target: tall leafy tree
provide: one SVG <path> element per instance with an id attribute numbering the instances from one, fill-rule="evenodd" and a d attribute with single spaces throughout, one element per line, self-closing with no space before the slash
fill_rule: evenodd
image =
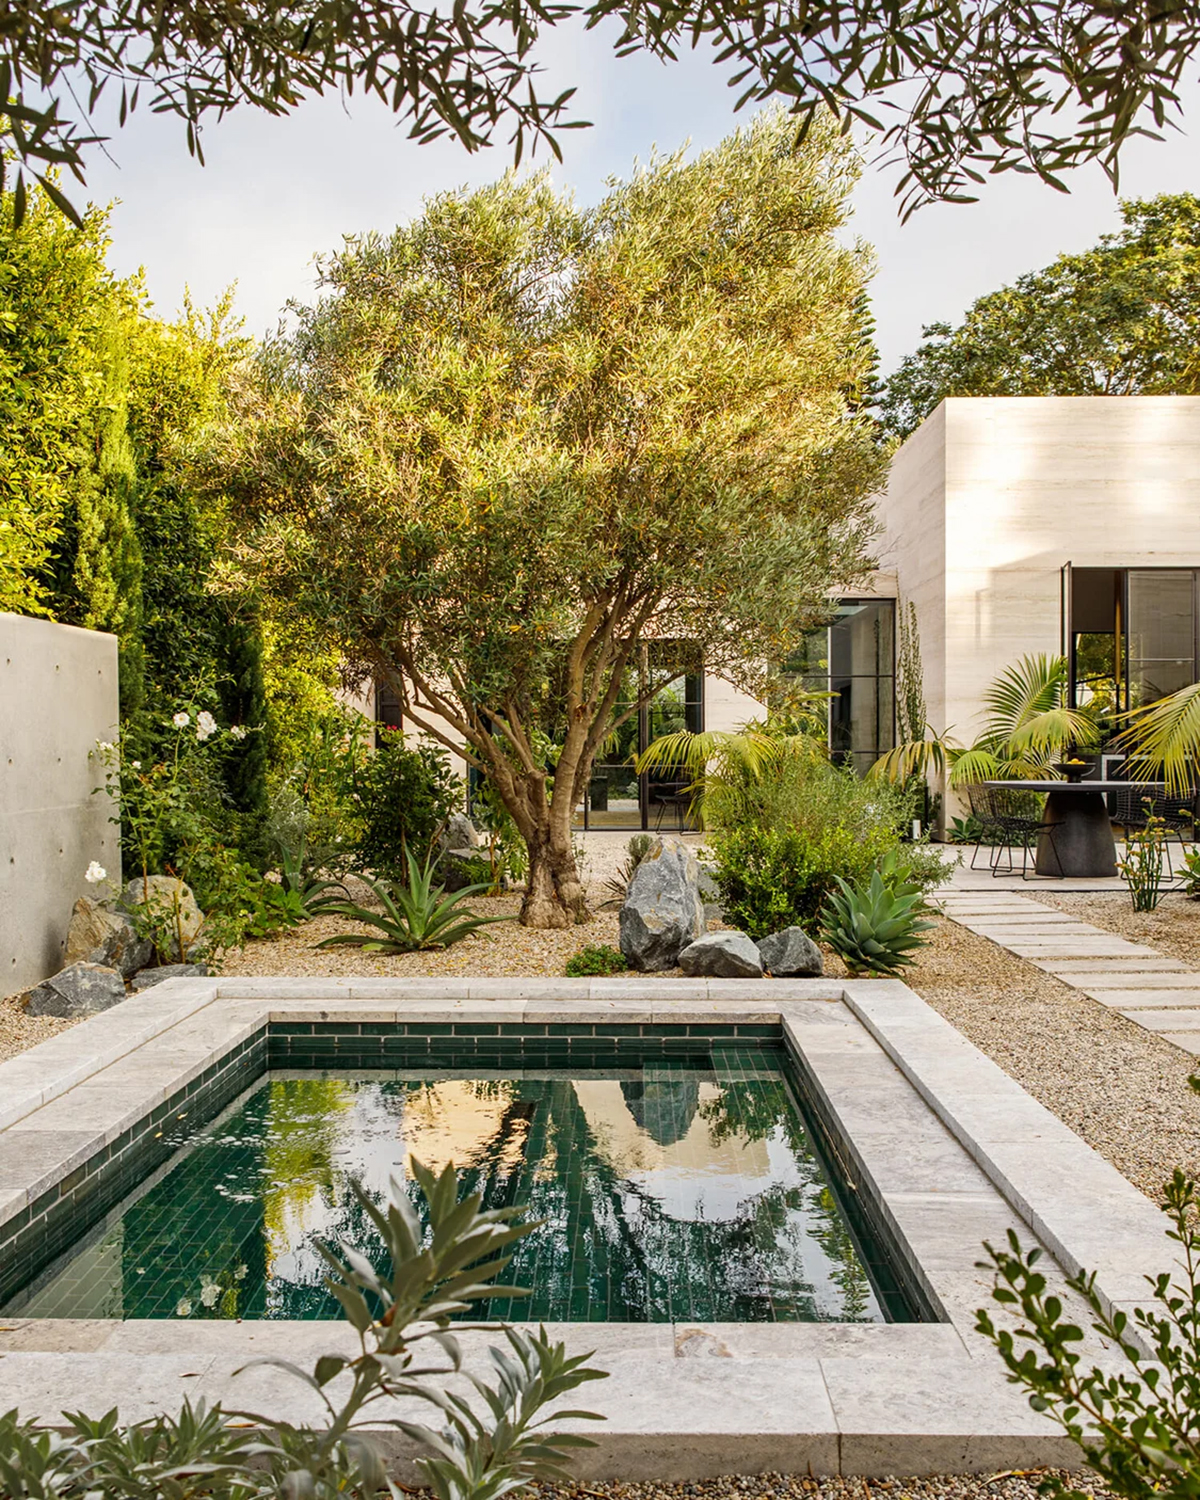
<path id="1" fill-rule="evenodd" d="M 1098 159 L 1115 181 L 1119 152 L 1131 136 L 1154 134 L 1178 111 L 1178 84 L 1200 48 L 1200 14 L 1193 3 L 1112 5 L 1103 0 L 888 0 L 741 0 L 735 5 L 693 0 L 525 0 L 440 6 L 420 0 L 177 0 L 171 5 L 41 3 L 7 7 L 0 41 L 0 165 L 8 148 L 19 162 L 13 201 L 21 212 L 28 170 L 71 210 L 45 169 L 61 163 L 81 177 L 96 103 L 107 93 L 121 125 L 143 96 L 155 111 L 183 119 L 189 151 L 199 154 L 203 123 L 246 105 L 282 115 L 307 96 L 332 90 L 375 95 L 408 121 L 420 142 L 448 134 L 475 150 L 509 126 L 517 152 L 565 127 L 572 89 L 553 96 L 538 89 L 538 41 L 555 25 L 580 22 L 622 54 L 641 49 L 668 59 L 682 46 L 710 45 L 746 100 L 787 99 L 807 129 L 823 106 L 884 135 L 904 164 L 907 208 L 931 197 L 967 199 L 986 171 L 1031 170 L 1057 186 L 1063 169 Z"/>
<path id="2" fill-rule="evenodd" d="M 298 313 L 296 336 L 268 347 L 227 431 L 217 474 L 241 510 L 242 561 L 276 599 L 343 645 L 350 668 L 390 684 L 401 697 L 407 724 L 455 747 L 490 778 L 529 847 L 530 875 L 522 916 L 532 926 L 561 926 L 588 914 L 569 835 L 599 745 L 652 688 L 632 670 L 647 638 L 699 643 L 709 667 L 761 692 L 767 663 L 782 660 L 825 608 L 828 587 L 862 573 L 882 461 L 868 422 L 849 401 L 871 368 L 860 320 L 868 254 L 838 242 L 857 165 L 850 142 L 825 118 L 797 152 L 788 118 L 771 113 L 689 163 L 680 155 L 657 159 L 584 213 L 541 177 L 433 199 L 419 219 L 388 236 L 356 240 L 324 267 L 325 298 Z"/>
<path id="3" fill-rule="evenodd" d="M 947 396 L 1186 394 L 1200 393 L 1200 199 L 1189 193 L 1122 202 L 1123 228 L 1081 254 L 1062 255 L 1050 265 L 976 301 L 957 328 L 942 322 L 924 328 L 925 342 L 903 362 L 885 386 L 880 408 L 887 431 L 903 439 Z"/>
<path id="4" fill-rule="evenodd" d="M 44 615 L 51 612 L 55 575 L 53 565 L 55 544 L 75 496 L 80 475 L 97 467 L 98 401 L 104 381 L 102 346 L 110 326 L 118 289 L 104 262 L 108 242 L 105 212 L 90 208 L 79 230 L 71 226 L 42 194 L 33 194 L 23 227 L 14 227 L 12 201 L 0 202 L 0 610 Z"/>

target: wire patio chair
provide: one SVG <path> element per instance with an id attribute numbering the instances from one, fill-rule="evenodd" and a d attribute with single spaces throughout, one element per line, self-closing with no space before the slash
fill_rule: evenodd
<path id="1" fill-rule="evenodd" d="M 1128 788 L 1123 788 L 1113 793 L 1112 819 L 1127 831 L 1145 829 L 1151 816 L 1159 819 L 1163 826 L 1165 851 L 1169 878 L 1175 877 L 1171 855 L 1171 839 L 1173 834 L 1183 854 L 1189 841 L 1195 842 L 1197 827 L 1197 789 L 1191 786 L 1180 793 L 1168 794 L 1164 789 L 1131 783 Z"/>
<path id="2" fill-rule="evenodd" d="M 1044 821 L 1041 815 L 1035 816 L 1041 804 L 1040 794 L 1009 788 L 981 786 L 977 788 L 980 808 L 987 810 L 981 820 L 1000 835 L 1001 843 L 993 848 L 989 861 L 992 876 L 1018 874 L 1014 861 L 1014 849 L 1020 847 L 1022 854 L 1020 872 L 1022 880 L 1029 879 L 1029 850 L 1036 851 L 1038 840 L 1047 839 L 1056 869 L 1052 872 L 1053 878 L 1062 878 L 1062 867 L 1056 842 L 1056 832 L 1062 823 Z"/>

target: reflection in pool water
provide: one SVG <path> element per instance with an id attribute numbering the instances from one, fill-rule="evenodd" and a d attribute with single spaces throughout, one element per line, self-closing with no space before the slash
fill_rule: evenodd
<path id="1" fill-rule="evenodd" d="M 5 1311 L 30 1317 L 338 1318 L 341 1310 L 325 1288 L 317 1240 L 344 1238 L 380 1263 L 383 1247 L 346 1187 L 352 1176 L 381 1197 L 412 1155 L 436 1169 L 452 1160 L 489 1207 L 521 1202 L 544 1224 L 518 1248 L 507 1280 L 532 1291 L 529 1298 L 480 1304 L 477 1316 L 553 1321 L 881 1321 L 884 1314 L 773 1053 L 765 1049 L 707 1071 L 672 1062 L 633 1069 L 539 1071 L 511 1077 L 422 1074 L 267 1075 Z"/>

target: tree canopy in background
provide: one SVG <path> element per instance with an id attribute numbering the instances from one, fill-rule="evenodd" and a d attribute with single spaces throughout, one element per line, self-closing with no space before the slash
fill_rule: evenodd
<path id="1" fill-rule="evenodd" d="M 879 408 L 888 434 L 907 438 L 946 396 L 1193 394 L 1200 392 L 1200 199 L 1189 193 L 1122 202 L 1123 228 L 1082 253 L 1061 255 L 1052 264 L 976 301 L 957 328 L 943 322 L 925 327 L 923 345 L 905 359 L 884 386 Z"/>
<path id="2" fill-rule="evenodd" d="M 181 0 L 168 6 L 116 0 L 103 4 L 35 2 L 10 8 L 0 32 L 0 105 L 8 100 L 0 145 L 18 160 L 14 197 L 19 218 L 29 170 L 69 212 L 73 210 L 45 169 L 59 165 L 83 180 L 83 157 L 97 139 L 90 114 L 104 98 L 122 123 L 139 101 L 185 121 L 188 149 L 199 155 L 203 125 L 242 104 L 284 114 L 306 97 L 337 89 L 377 96 L 406 121 L 419 142 L 450 133 L 473 151 L 507 128 L 518 156 L 524 148 L 579 123 L 568 119 L 572 89 L 553 96 L 538 91 L 537 44 L 546 31 L 569 21 L 602 28 L 595 44 L 670 58 L 685 45 L 710 47 L 744 101 L 786 99 L 806 129 L 822 107 L 881 132 L 907 170 L 901 188 L 908 209 L 930 198 L 964 199 L 988 171 L 1032 171 L 1058 186 L 1062 171 L 1097 158 L 1115 180 L 1120 149 L 1131 136 L 1160 130 L 1176 112 L 1179 81 L 1200 47 L 1200 8 L 1195 3 L 1111 5 L 1102 0 L 941 0 L 740 0 L 737 5 L 691 0 L 485 0 L 442 8 L 411 0 Z"/>
<path id="3" fill-rule="evenodd" d="M 657 159 L 588 212 L 556 193 L 544 176 L 434 198 L 409 226 L 355 240 L 322 268 L 326 296 L 298 313 L 296 335 L 268 345 L 227 429 L 217 480 L 240 510 L 243 566 L 265 591 L 341 649 L 360 675 L 388 683 L 402 699 L 405 725 L 457 746 L 489 777 L 528 845 L 531 869 L 523 919 L 534 925 L 562 925 L 587 914 L 569 835 L 599 747 L 643 690 L 636 668 L 643 641 L 689 641 L 710 668 L 762 690 L 763 663 L 782 660 L 825 608 L 828 588 L 862 574 L 882 461 L 869 419 L 851 407 L 872 355 L 860 327 L 868 253 L 838 243 L 857 163 L 850 143 L 826 117 L 797 152 L 791 123 L 779 112 L 688 162 L 680 155 Z"/>

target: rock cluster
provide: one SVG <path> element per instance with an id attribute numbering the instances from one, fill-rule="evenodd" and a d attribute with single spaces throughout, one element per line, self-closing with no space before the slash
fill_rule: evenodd
<path id="1" fill-rule="evenodd" d="M 181 962 L 180 933 L 185 951 L 195 942 L 205 919 L 188 885 L 173 877 L 151 876 L 144 882 L 140 877 L 128 882 L 117 901 L 111 904 L 84 896 L 75 901 L 65 943 L 63 967 L 57 974 L 28 990 L 22 1000 L 28 1014 L 75 1020 L 99 1013 L 126 998 L 128 983 L 138 992 L 170 978 L 206 975 L 205 965 Z M 138 936 L 134 915 L 146 903 L 159 919 L 168 914 L 174 930 L 167 945 L 167 964 L 151 969 L 156 947 L 152 941 Z"/>
<path id="2" fill-rule="evenodd" d="M 138 937 L 132 920 L 123 912 L 111 910 L 103 904 L 85 896 L 79 898 L 74 905 L 64 953 L 64 967 L 70 967 L 80 962 L 113 968 L 127 980 L 152 961 L 154 954 L 153 942 Z"/>
<path id="3" fill-rule="evenodd" d="M 630 882 L 620 914 L 620 947 L 632 970 L 660 971 L 678 967 L 691 977 L 762 978 L 765 972 L 777 977 L 818 976 L 824 972 L 820 950 L 800 927 L 790 927 L 756 942 L 741 931 L 706 932 L 706 919 L 713 908 L 704 899 L 717 893 L 692 850 L 677 838 L 659 838 L 638 866 Z"/>
<path id="4" fill-rule="evenodd" d="M 762 978 L 763 968 L 757 946 L 747 935 L 739 931 L 719 931 L 706 934 L 684 948 L 679 955 L 678 964 L 686 975 L 725 978 Z"/>
<path id="5" fill-rule="evenodd" d="M 169 917 L 171 927 L 178 929 L 170 938 L 165 956 L 170 963 L 181 962 L 185 955 L 180 951 L 179 934 L 185 950 L 194 944 L 205 919 L 190 888 L 179 878 L 156 875 L 144 878 L 138 877 L 127 883 L 117 904 L 119 910 L 135 914 L 139 908 L 149 909 L 161 922 Z"/>

